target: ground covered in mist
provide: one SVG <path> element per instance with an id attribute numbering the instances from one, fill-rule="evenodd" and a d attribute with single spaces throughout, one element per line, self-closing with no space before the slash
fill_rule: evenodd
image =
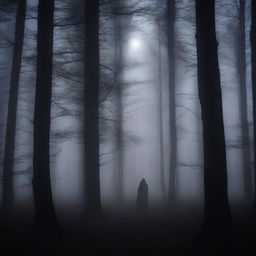
<path id="1" fill-rule="evenodd" d="M 17 215 L 10 216 L 1 222 L 0 239 L 1 255 L 112 255 L 221 255 L 225 249 L 227 254 L 240 252 L 238 255 L 252 255 L 255 250 L 255 240 L 250 236 L 249 231 L 251 224 L 244 210 L 237 209 L 233 219 L 235 230 L 235 239 L 227 239 L 227 243 L 223 249 L 223 244 L 218 244 L 218 237 L 213 241 L 206 243 L 203 238 L 198 236 L 202 221 L 202 212 L 195 208 L 186 206 L 188 207 L 175 211 L 164 211 L 128 212 L 121 214 L 113 214 L 107 213 L 104 217 L 89 219 L 83 216 L 79 219 L 71 217 L 60 220 L 64 230 L 59 234 L 50 233 L 46 234 L 37 234 L 32 231 L 32 218 L 26 214 L 21 217 L 21 209 Z"/>

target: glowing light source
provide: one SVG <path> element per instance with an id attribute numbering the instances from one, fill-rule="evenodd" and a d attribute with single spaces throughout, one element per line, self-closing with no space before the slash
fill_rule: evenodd
<path id="1" fill-rule="evenodd" d="M 130 38 L 129 44 L 131 48 L 136 50 L 136 49 L 140 48 L 141 44 L 141 40 L 137 38 L 132 38 L 131 40 Z"/>

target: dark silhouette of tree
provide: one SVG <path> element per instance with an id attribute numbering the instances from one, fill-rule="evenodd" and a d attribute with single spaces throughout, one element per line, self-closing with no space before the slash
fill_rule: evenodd
<path id="1" fill-rule="evenodd" d="M 164 165 L 164 143 L 163 124 L 163 97 L 162 86 L 163 88 L 162 81 L 162 60 L 161 47 L 162 49 L 161 40 L 161 36 L 160 29 L 159 27 L 158 40 L 158 78 L 159 88 L 157 88 L 158 94 L 158 118 L 159 126 L 159 140 L 160 160 L 160 177 L 161 187 L 164 200 L 165 198 L 165 184 Z"/>
<path id="2" fill-rule="evenodd" d="M 250 154 L 250 143 L 249 130 L 247 114 L 247 100 L 246 77 L 246 49 L 245 42 L 246 44 L 245 31 L 245 0 L 239 0 L 239 29 L 237 43 L 237 49 L 238 61 L 237 59 L 239 81 L 240 93 L 240 111 L 241 121 L 242 143 L 242 156 L 244 177 L 244 182 L 245 198 L 248 199 L 252 196 L 252 189 L 251 170 L 250 165 L 251 161 Z"/>
<path id="3" fill-rule="evenodd" d="M 170 121 L 170 156 L 169 179 L 169 186 L 168 199 L 170 203 L 174 202 L 176 198 L 176 177 L 177 155 L 177 144 L 176 121 L 176 113 L 175 109 L 176 105 L 175 100 L 175 52 L 174 41 L 175 33 L 174 35 L 175 17 L 175 0 L 167 0 L 167 43 L 169 66 L 169 87 Z"/>
<path id="4" fill-rule="evenodd" d="M 101 206 L 100 183 L 99 156 L 99 0 L 87 0 L 85 3 L 85 24 L 84 61 L 85 59 L 84 68 L 84 144 L 85 177 L 85 179 L 86 214 L 90 216 L 101 214 L 102 210 Z"/>
<path id="5" fill-rule="evenodd" d="M 252 0 L 251 3 L 251 30 L 250 34 L 251 46 L 251 62 L 252 82 L 253 100 L 253 123 L 254 143 L 254 158 L 255 160 L 256 158 L 256 111 L 256 1 Z M 254 196 L 254 209 L 256 213 L 256 191 L 255 189 Z M 255 185 L 256 183 L 256 162 L 254 159 L 254 161 Z"/>
<path id="6" fill-rule="evenodd" d="M 196 0 L 196 38 L 198 66 L 198 86 L 202 115 L 204 150 L 204 177 L 205 199 L 204 220 L 202 233 L 214 238 L 224 238 L 228 239 L 232 229 L 231 217 L 228 199 L 227 176 L 226 155 L 222 103 L 222 98 L 218 57 L 218 44 L 216 39 L 215 20 L 215 1 Z"/>
<path id="7" fill-rule="evenodd" d="M 26 0 L 20 0 L 18 2 L 16 18 L 15 33 L 15 38 L 13 51 L 13 55 L 11 77 L 10 90 L 9 94 L 8 109 L 6 130 L 5 143 L 4 155 L 3 166 L 3 196 L 2 207 L 6 210 L 13 206 L 13 174 L 14 156 L 15 144 L 16 126 L 17 110 L 18 94 L 20 74 L 22 60 L 22 56 L 24 36 L 24 31 L 26 15 Z"/>
<path id="8" fill-rule="evenodd" d="M 123 91 L 121 78 L 122 64 L 122 54 L 123 48 L 122 43 L 123 45 L 122 34 L 122 16 L 116 15 L 115 18 L 115 68 L 114 81 L 116 90 L 117 104 L 117 124 L 116 128 L 117 128 L 116 132 L 117 140 L 117 193 L 119 197 L 119 200 L 123 200 L 123 174 L 124 170 L 123 161 L 124 154 L 123 127 Z M 120 8 L 117 5 L 116 8 Z"/>
<path id="9" fill-rule="evenodd" d="M 118 201 L 121 203 L 123 199 L 123 178 L 124 166 L 123 162 L 124 146 L 123 121 L 123 85 L 121 77 L 122 73 L 123 65 L 123 36 L 124 32 L 123 19 L 123 15 L 126 10 L 125 5 L 123 1 L 117 0 L 106 0 L 107 5 L 107 9 L 110 13 L 109 14 L 113 19 L 113 43 L 112 47 L 114 48 L 113 71 L 113 88 L 116 105 L 116 120 L 115 131 L 116 139 L 115 137 L 116 151 L 116 174 L 115 178 L 116 184 L 116 193 Z M 102 41 L 101 44 L 105 44 Z"/>
<path id="10" fill-rule="evenodd" d="M 51 108 L 52 86 L 52 66 L 53 44 L 53 28 L 54 6 L 54 0 L 40 0 L 38 7 L 38 25 L 37 48 L 37 67 L 36 90 L 35 99 L 34 122 L 34 144 L 33 167 L 33 179 L 32 183 L 33 187 L 35 209 L 34 212 L 34 221 L 35 229 L 42 231 L 57 230 L 59 226 L 57 220 L 52 197 L 50 171 L 50 154 L 49 150 L 50 130 Z"/>

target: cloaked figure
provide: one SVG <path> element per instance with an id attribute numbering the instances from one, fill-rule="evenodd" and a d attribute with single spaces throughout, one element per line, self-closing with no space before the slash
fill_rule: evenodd
<path id="1" fill-rule="evenodd" d="M 139 185 L 137 195 L 137 209 L 140 210 L 146 210 L 148 207 L 148 185 L 145 180 L 146 179 L 142 179 Z"/>

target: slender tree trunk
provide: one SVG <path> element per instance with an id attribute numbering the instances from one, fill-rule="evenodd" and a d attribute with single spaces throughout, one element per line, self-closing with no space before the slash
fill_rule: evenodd
<path id="1" fill-rule="evenodd" d="M 86 214 L 93 216 L 100 214 L 102 210 L 101 206 L 100 183 L 99 153 L 99 124 L 98 120 L 99 114 L 98 104 L 99 100 L 99 0 L 85 0 L 85 48 L 84 83 L 84 130 L 85 134 L 84 139 L 85 175 L 85 185 L 86 207 Z"/>
<path id="2" fill-rule="evenodd" d="M 241 120 L 242 142 L 242 156 L 244 177 L 244 190 L 246 199 L 250 199 L 253 193 L 252 189 L 251 170 L 250 166 L 251 162 L 250 151 L 250 143 L 249 130 L 247 112 L 247 100 L 246 77 L 246 51 L 245 40 L 246 42 L 245 33 L 245 0 L 240 0 L 239 15 L 239 24 L 238 47 L 238 73 L 239 77 L 240 95 L 240 110 Z"/>
<path id="3" fill-rule="evenodd" d="M 58 223 L 55 212 L 51 189 L 50 166 L 50 151 L 49 147 L 50 139 L 50 125 L 51 109 L 52 87 L 52 66 L 53 44 L 53 28 L 54 6 L 54 0 L 39 0 L 38 13 L 38 25 L 37 48 L 37 67 L 36 90 L 34 116 L 34 141 L 33 170 L 33 188 L 35 209 L 34 210 L 34 224 L 36 230 L 43 231 L 56 230 L 58 227 Z"/>
<path id="4" fill-rule="evenodd" d="M 164 200 L 165 198 L 165 184 L 164 165 L 164 149 L 163 126 L 163 113 L 162 98 L 163 100 L 162 91 L 162 65 L 161 46 L 161 36 L 159 32 L 158 49 L 158 69 L 159 67 L 158 74 L 158 78 L 159 88 L 157 88 L 158 96 L 158 111 L 159 135 L 159 144 L 160 164 L 160 180 L 163 198 Z"/>
<path id="5" fill-rule="evenodd" d="M 251 20 L 252 18 L 251 25 L 250 39 L 251 41 L 251 62 L 252 68 L 251 66 L 252 77 L 252 81 L 253 101 L 253 122 L 254 142 L 254 177 L 255 187 L 256 185 L 256 1 L 252 0 L 251 3 Z M 254 189 L 254 209 L 256 213 L 256 189 Z"/>
<path id="6" fill-rule="evenodd" d="M 203 199 L 204 197 L 204 191 L 203 182 L 204 178 L 203 169 L 201 168 L 203 164 L 203 157 L 204 153 L 203 144 L 203 140 L 202 136 L 203 134 L 202 129 L 203 131 L 202 124 L 202 123 L 200 119 L 201 109 L 200 101 L 197 101 L 196 106 L 197 113 L 198 117 L 197 122 L 198 140 L 198 151 L 197 149 L 198 155 L 198 159 L 199 173 L 198 178 L 200 181 L 199 186 L 201 186 L 197 189 L 199 189 L 199 193 L 200 199 Z"/>
<path id="7" fill-rule="evenodd" d="M 122 62 L 122 41 L 121 20 L 119 20 L 123 18 L 118 15 L 116 15 L 115 20 L 115 71 L 114 80 L 116 90 L 117 102 L 117 131 L 116 129 L 117 135 L 117 171 L 117 192 L 118 200 L 121 201 L 123 200 L 123 159 L 124 148 L 123 135 L 123 91 L 121 77 L 120 78 L 121 74 L 122 66 L 121 68 Z"/>
<path id="8" fill-rule="evenodd" d="M 168 46 L 169 72 L 169 93 L 170 115 L 170 156 L 169 179 L 169 186 L 168 199 L 169 203 L 173 203 L 176 199 L 176 178 L 177 156 L 177 144 L 176 121 L 176 113 L 175 90 L 175 70 L 174 37 L 175 15 L 175 0 L 167 0 L 167 38 Z"/>
<path id="9" fill-rule="evenodd" d="M 199 97 L 201 106 L 203 129 L 204 153 L 204 179 L 205 199 L 204 222 L 202 232 L 216 238 L 225 238 L 226 235 L 231 233 L 232 229 L 230 209 L 228 199 L 227 174 L 225 142 L 223 115 L 220 76 L 218 58 L 218 44 L 216 39 L 215 20 L 215 1 L 196 0 L 196 35 L 197 49 L 198 71 L 198 83 Z"/>
<path id="10" fill-rule="evenodd" d="M 24 31 L 26 15 L 26 0 L 19 0 L 18 3 L 16 19 L 14 47 L 12 65 L 11 78 L 9 98 L 8 106 L 7 123 L 6 129 L 5 144 L 3 166 L 3 199 L 2 203 L 3 209 L 8 209 L 13 206 L 13 174 L 14 156 L 15 146 L 16 124 L 17 112 L 18 92 L 22 59 L 23 44 L 24 38 Z"/>

